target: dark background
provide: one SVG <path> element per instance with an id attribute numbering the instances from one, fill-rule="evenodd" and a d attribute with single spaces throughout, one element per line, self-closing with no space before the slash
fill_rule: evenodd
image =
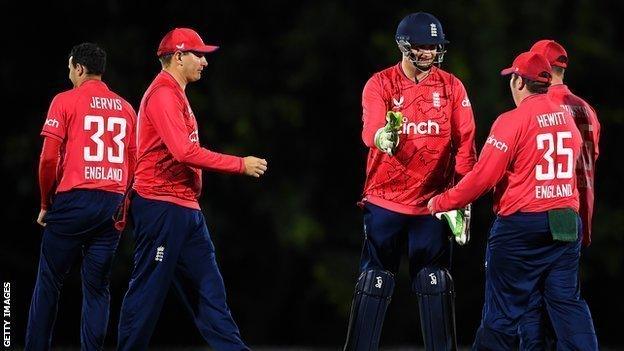
<path id="1" fill-rule="evenodd" d="M 594 242 L 581 259 L 582 293 L 590 305 L 601 346 L 622 347 L 621 325 L 624 303 L 618 288 L 623 285 L 624 249 L 622 231 L 624 224 L 621 184 L 624 174 L 621 157 L 624 120 L 621 99 L 623 39 L 622 2 L 576 0 L 507 2 L 500 1 L 354 1 L 338 2 L 326 0 L 296 2 L 271 0 L 260 2 L 215 1 L 169 2 L 108 0 L 43 4 L 16 2 L 2 5 L 3 50 L 0 68 L 2 79 L 2 175 L 4 179 L 0 259 L 2 280 L 12 282 L 12 344 L 22 345 L 28 308 L 35 279 L 42 230 L 35 222 L 39 207 L 37 170 L 41 141 L 39 134 L 49 103 L 56 93 L 71 88 L 67 75 L 67 54 L 72 46 L 83 41 L 95 41 L 108 51 L 108 68 L 104 78 L 110 87 L 137 107 L 143 92 L 160 68 L 154 52 L 162 36 L 175 25 L 195 28 L 207 42 L 222 46 L 220 50 L 208 56 L 209 65 L 201 80 L 186 89 L 199 123 L 202 143 L 211 149 L 232 154 L 264 156 L 270 162 L 267 174 L 261 179 L 205 173 L 201 204 L 217 249 L 218 259 L 226 284 L 230 306 L 246 341 L 252 345 L 309 345 L 338 349 L 343 342 L 361 245 L 361 214 L 356 205 L 364 179 L 366 150 L 361 141 L 361 88 L 372 74 L 401 60 L 393 38 L 399 19 L 413 11 L 429 11 L 438 17 L 450 42 L 443 67 L 461 78 L 470 96 L 478 126 L 477 147 L 481 148 L 496 115 L 513 107 L 506 79 L 497 73 L 538 39 L 554 38 L 565 46 L 571 59 L 565 82 L 597 109 L 602 126 L 601 153 L 598 166 Z M 472 242 L 456 250 L 452 273 L 455 279 L 459 344 L 470 345 L 479 322 L 483 297 L 483 258 L 486 234 L 493 218 L 489 194 L 476 202 Z M 419 345 L 421 341 L 416 298 L 409 290 L 406 266 L 402 266 L 382 337 L 382 345 Z M 201 345 L 203 341 L 172 291 L 162 312 L 151 345 Z M 54 337 L 54 345 L 79 345 L 80 297 L 79 269 L 75 269 L 64 285 Z M 114 346 L 120 305 L 131 269 L 132 236 L 129 230 L 122 237 L 113 270 L 111 315 L 107 345 Z"/>

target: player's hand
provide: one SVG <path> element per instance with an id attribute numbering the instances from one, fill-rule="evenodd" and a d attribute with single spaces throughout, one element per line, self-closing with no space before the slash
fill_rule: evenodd
<path id="1" fill-rule="evenodd" d="M 46 223 L 44 222 L 44 218 L 47 212 L 47 210 L 41 209 L 38 216 L 37 221 L 38 224 L 44 227 L 46 226 Z"/>
<path id="2" fill-rule="evenodd" d="M 248 156 L 244 158 L 244 174 L 257 178 L 264 174 L 267 169 L 267 160 L 263 159 L 252 156 Z"/>
<path id="3" fill-rule="evenodd" d="M 465 208 L 443 212 L 437 213 L 435 215 L 440 221 L 443 217 L 448 224 L 454 237 L 456 242 L 460 245 L 465 245 L 470 239 L 471 206 L 469 203 Z"/>
<path id="4" fill-rule="evenodd" d="M 431 214 L 431 215 L 435 215 L 435 201 L 437 197 L 438 196 L 434 196 L 428 201 L 427 206 L 428 209 Z"/>
<path id="5" fill-rule="evenodd" d="M 388 155 L 393 156 L 395 153 L 399 143 L 399 133 L 403 120 L 402 112 L 388 111 L 386 117 L 387 124 L 378 130 L 375 135 L 374 140 L 375 146 L 380 150 Z"/>

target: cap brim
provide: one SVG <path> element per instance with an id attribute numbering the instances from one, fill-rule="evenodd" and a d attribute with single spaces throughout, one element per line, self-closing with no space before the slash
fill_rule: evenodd
<path id="1" fill-rule="evenodd" d="M 565 69 L 567 69 L 567 63 L 555 62 L 550 64 L 552 65 L 550 66 L 555 67 L 559 67 Z"/>
<path id="2" fill-rule="evenodd" d="M 204 45 L 193 49 L 192 51 L 195 51 L 204 53 L 208 53 L 213 52 L 219 49 L 219 46 Z"/>
<path id="3" fill-rule="evenodd" d="M 501 70 L 500 74 L 503 76 L 508 75 L 515 72 L 517 70 L 513 67 L 511 67 Z"/>

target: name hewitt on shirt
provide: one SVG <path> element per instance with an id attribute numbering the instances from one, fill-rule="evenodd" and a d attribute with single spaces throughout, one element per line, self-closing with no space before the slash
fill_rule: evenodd
<path id="1" fill-rule="evenodd" d="M 84 175 L 87 180 L 91 179 L 96 180 L 113 180 L 119 182 L 121 182 L 123 178 L 123 170 L 119 168 L 107 167 L 94 167 L 86 166 L 84 169 Z"/>
<path id="2" fill-rule="evenodd" d="M 122 109 L 122 104 L 121 99 L 117 99 L 101 97 L 92 97 L 92 100 L 90 106 L 91 108 L 96 109 L 118 110 L 121 111 Z"/>
<path id="3" fill-rule="evenodd" d="M 535 116 L 540 127 L 546 127 L 559 125 L 563 125 L 567 124 L 565 116 L 563 112 L 552 112 L 554 113 L 549 113 Z"/>

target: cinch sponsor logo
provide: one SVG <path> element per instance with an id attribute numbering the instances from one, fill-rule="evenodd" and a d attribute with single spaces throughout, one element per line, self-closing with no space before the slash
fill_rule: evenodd
<path id="1" fill-rule="evenodd" d="M 429 120 L 417 123 L 413 122 L 408 123 L 408 119 L 404 116 L 403 121 L 402 130 L 402 134 L 419 134 L 423 135 L 430 134 L 440 134 L 440 128 L 439 124 L 433 121 Z"/>
<path id="2" fill-rule="evenodd" d="M 55 119 L 51 118 L 47 118 L 45 122 L 45 125 L 50 126 L 56 128 L 60 127 L 59 126 L 59 122 Z"/>
<path id="3" fill-rule="evenodd" d="M 430 273 L 429 276 L 431 280 L 430 284 L 433 285 L 437 285 L 437 278 L 435 274 L 436 273 Z"/>
<path id="4" fill-rule="evenodd" d="M 377 276 L 376 278 L 376 282 L 375 287 L 377 288 L 381 288 L 383 283 L 383 281 L 381 277 L 382 276 Z"/>
<path id="5" fill-rule="evenodd" d="M 192 142 L 198 142 L 199 140 L 198 135 L 198 131 L 196 130 L 189 134 L 189 140 Z"/>
<path id="6" fill-rule="evenodd" d="M 506 152 L 508 151 L 508 147 L 504 142 L 500 141 L 497 140 L 494 135 L 492 135 L 487 138 L 486 144 L 490 144 L 494 147 L 504 152 Z"/>
<path id="7" fill-rule="evenodd" d="M 470 99 L 469 101 L 468 97 L 466 97 L 462 100 L 461 105 L 464 107 L 469 107 L 471 106 Z"/>

